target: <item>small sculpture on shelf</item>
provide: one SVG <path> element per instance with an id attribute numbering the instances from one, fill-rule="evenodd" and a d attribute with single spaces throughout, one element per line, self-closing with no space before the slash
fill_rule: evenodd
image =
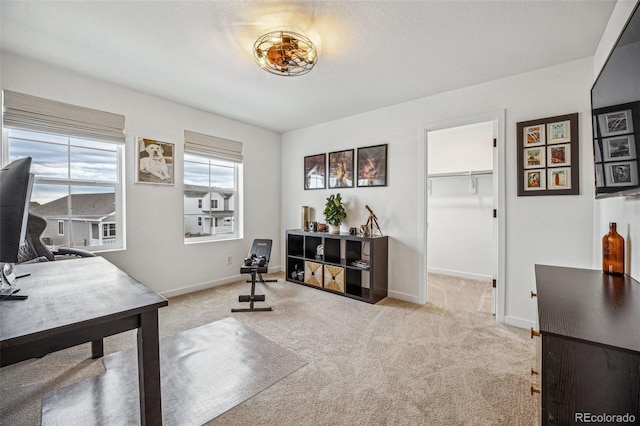
<path id="1" fill-rule="evenodd" d="M 379 226 L 377 219 L 377 217 L 370 207 L 366 204 L 365 207 L 370 214 L 368 219 L 365 225 L 363 230 L 365 235 L 363 236 L 373 236 L 373 227 L 375 226 L 380 234 L 381 237 L 383 234 Z"/>

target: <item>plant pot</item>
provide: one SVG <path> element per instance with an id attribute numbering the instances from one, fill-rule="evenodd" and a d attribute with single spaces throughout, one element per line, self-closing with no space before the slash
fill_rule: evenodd
<path id="1" fill-rule="evenodd" d="M 339 225 L 335 225 L 329 224 L 329 232 L 333 234 L 339 234 L 340 232 L 340 227 Z"/>

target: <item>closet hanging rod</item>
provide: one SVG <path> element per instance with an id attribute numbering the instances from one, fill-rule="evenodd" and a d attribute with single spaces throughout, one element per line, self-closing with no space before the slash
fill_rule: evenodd
<path id="1" fill-rule="evenodd" d="M 429 179 L 433 178 L 450 177 L 464 177 L 469 176 L 484 175 L 493 174 L 493 170 L 475 170 L 477 171 L 459 172 L 440 173 L 430 174 L 426 175 Z"/>

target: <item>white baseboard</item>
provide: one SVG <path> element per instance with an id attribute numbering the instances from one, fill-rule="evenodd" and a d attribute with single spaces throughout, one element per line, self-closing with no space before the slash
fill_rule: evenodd
<path id="1" fill-rule="evenodd" d="M 230 277 L 189 286 L 176 289 L 165 292 L 160 293 L 163 297 L 167 298 L 174 297 L 194 292 L 211 288 L 239 281 L 245 278 L 243 275 L 236 275 Z"/>
<path id="2" fill-rule="evenodd" d="M 493 277 L 485 275 L 450 270 L 434 268 L 428 268 L 427 271 L 429 273 L 439 274 L 444 275 L 451 276 L 479 281 L 492 282 Z"/>
<path id="3" fill-rule="evenodd" d="M 198 284 L 160 293 L 163 297 L 167 298 L 174 297 L 219 286 L 248 279 L 245 273 L 223 278 L 216 280 Z M 269 268 L 269 273 L 282 271 L 282 266 L 270 267 Z"/>
<path id="4" fill-rule="evenodd" d="M 510 316 L 504 316 L 504 322 L 505 324 L 525 329 L 529 329 L 532 327 L 537 330 L 538 326 L 537 321 L 531 321 L 526 319 Z"/>
<path id="5" fill-rule="evenodd" d="M 388 294 L 387 295 L 388 297 L 408 302 L 412 303 L 419 304 L 419 300 L 418 296 L 407 294 L 405 293 L 388 290 Z"/>

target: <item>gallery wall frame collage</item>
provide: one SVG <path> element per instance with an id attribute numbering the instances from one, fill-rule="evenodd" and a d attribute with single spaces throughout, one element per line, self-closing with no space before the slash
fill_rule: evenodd
<path id="1" fill-rule="evenodd" d="M 304 189 L 308 190 L 359 187 L 378 187 L 387 185 L 387 144 L 370 146 L 312 155 L 304 156 Z"/>
<path id="2" fill-rule="evenodd" d="M 614 193 L 639 186 L 639 166 L 637 154 L 640 147 L 640 102 L 634 102 L 593 110 L 594 146 L 595 176 L 597 193 Z"/>
<path id="3" fill-rule="evenodd" d="M 579 156 L 578 113 L 569 114 L 526 121 L 517 123 L 518 187 L 518 196 L 563 195 L 576 195 L 580 194 L 579 181 Z"/>

